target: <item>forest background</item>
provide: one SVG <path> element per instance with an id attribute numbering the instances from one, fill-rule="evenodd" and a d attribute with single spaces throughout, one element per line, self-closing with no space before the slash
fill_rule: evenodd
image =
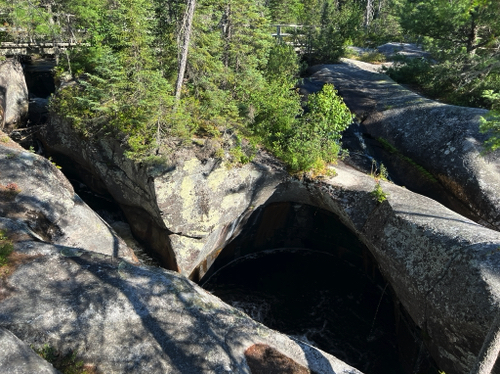
<path id="1" fill-rule="evenodd" d="M 190 139 L 211 137 L 221 144 L 213 156 L 235 163 L 250 162 L 258 146 L 264 146 L 287 164 L 291 171 L 322 170 L 341 153 L 341 132 L 352 122 L 352 116 L 331 84 L 302 103 L 296 86 L 307 65 L 336 62 L 345 55 L 347 46 L 375 47 L 386 42 L 411 42 L 421 44 L 432 56 L 426 59 L 398 59 L 388 73 L 399 82 L 415 85 L 427 95 L 453 104 L 479 106 L 493 110 L 482 126 L 490 135 L 490 147 L 500 147 L 500 1 L 494 0 L 103 0 L 0 0 L 1 41 L 27 40 L 32 41 L 74 42 L 73 48 L 57 51 L 57 79 L 63 84 L 51 101 L 51 110 L 70 121 L 83 137 L 92 140 L 110 136 L 121 141 L 129 157 L 146 162 L 156 162 L 159 154 L 168 149 L 168 138 Z M 301 28 L 290 28 L 288 39 L 273 38 L 274 24 L 300 24 Z M 300 41 L 299 54 L 286 40 Z"/>

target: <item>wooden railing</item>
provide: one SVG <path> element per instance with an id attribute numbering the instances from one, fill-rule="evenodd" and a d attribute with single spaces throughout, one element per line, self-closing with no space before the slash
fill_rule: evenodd
<path id="1" fill-rule="evenodd" d="M 44 55 L 55 55 L 64 50 L 80 45 L 80 43 L 72 41 L 60 42 L 38 41 L 19 41 L 15 42 L 0 42 L 0 56 L 25 55 L 31 55 L 35 54 Z M 275 24 L 270 27 L 275 28 L 276 32 L 270 34 L 274 37 L 285 43 L 292 45 L 297 48 L 302 48 L 305 44 L 304 42 L 305 34 L 302 30 L 313 26 L 294 24 Z M 291 28 L 292 32 L 289 32 Z"/>
<path id="2" fill-rule="evenodd" d="M 0 42 L 0 55 L 6 56 L 19 55 L 30 55 L 34 54 L 45 55 L 54 55 L 69 48 L 79 45 L 79 43 L 71 42 Z"/>

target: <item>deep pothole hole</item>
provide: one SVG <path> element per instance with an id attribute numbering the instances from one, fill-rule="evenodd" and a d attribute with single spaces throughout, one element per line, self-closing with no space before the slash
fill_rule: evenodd
<path id="1" fill-rule="evenodd" d="M 220 254 L 201 281 L 202 286 L 226 302 L 240 309 L 256 320 L 271 328 L 315 346 L 333 355 L 367 374 L 438 373 L 438 369 L 426 349 L 420 331 L 400 304 L 391 287 L 379 272 L 377 264 L 368 250 L 348 228 L 344 226 L 334 214 L 308 205 L 288 203 L 276 203 L 256 211 L 242 231 Z"/>

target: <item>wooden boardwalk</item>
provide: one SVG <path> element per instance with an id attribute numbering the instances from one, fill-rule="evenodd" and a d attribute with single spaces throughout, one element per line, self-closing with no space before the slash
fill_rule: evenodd
<path id="1" fill-rule="evenodd" d="M 0 45 L 0 55 L 4 56 L 25 55 L 31 55 L 35 54 L 42 55 L 54 55 L 69 48 L 79 45 L 79 43 L 71 42 L 2 42 Z"/>
<path id="2" fill-rule="evenodd" d="M 0 42 L 0 56 L 31 55 L 55 55 L 67 49 L 80 45 L 80 43 L 73 41 L 58 42 L 42 41 L 18 41 L 16 42 Z M 303 48 L 305 35 L 303 31 L 304 28 L 315 27 L 311 26 L 294 24 L 275 24 L 270 26 L 271 28 L 275 28 L 276 32 L 272 32 L 271 35 L 280 41 L 298 48 Z"/>

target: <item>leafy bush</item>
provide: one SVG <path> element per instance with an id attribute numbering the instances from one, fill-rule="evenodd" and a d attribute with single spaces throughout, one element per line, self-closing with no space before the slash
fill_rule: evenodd
<path id="1" fill-rule="evenodd" d="M 70 352 L 64 355 L 59 352 L 53 347 L 47 344 L 38 349 L 34 349 L 37 354 L 45 360 L 53 364 L 53 366 L 64 374 L 94 374 L 97 372 L 93 366 L 88 366 L 84 365 L 83 361 L 77 359 L 77 352 Z"/>
<path id="2" fill-rule="evenodd" d="M 375 51 L 371 52 L 367 52 L 363 53 L 359 56 L 359 60 L 364 62 L 373 63 L 381 63 L 386 61 L 386 57 L 382 53 Z"/>
<path id="3" fill-rule="evenodd" d="M 362 15 L 361 9 L 355 2 L 349 1 L 341 7 L 334 3 L 325 3 L 322 12 L 319 32 L 313 29 L 311 37 L 314 52 L 310 59 L 312 63 L 332 63 L 336 62 L 345 54 L 346 46 L 351 39 L 357 35 Z"/>
<path id="4" fill-rule="evenodd" d="M 276 134 L 276 139 L 272 144 L 272 150 L 288 164 L 291 171 L 304 171 L 312 168 L 317 169 L 324 168 L 325 164 L 336 160 L 341 150 L 340 140 L 343 132 L 352 122 L 353 116 L 332 84 L 325 84 L 321 91 L 309 96 L 307 104 L 309 111 L 300 118 L 296 120 L 288 130 Z"/>
<path id="5" fill-rule="evenodd" d="M 399 83 L 408 84 L 417 84 L 425 87 L 427 83 L 431 81 L 431 65 L 429 61 L 425 59 L 415 58 L 409 58 L 402 56 L 394 56 L 394 65 L 386 70 L 386 74 Z"/>

